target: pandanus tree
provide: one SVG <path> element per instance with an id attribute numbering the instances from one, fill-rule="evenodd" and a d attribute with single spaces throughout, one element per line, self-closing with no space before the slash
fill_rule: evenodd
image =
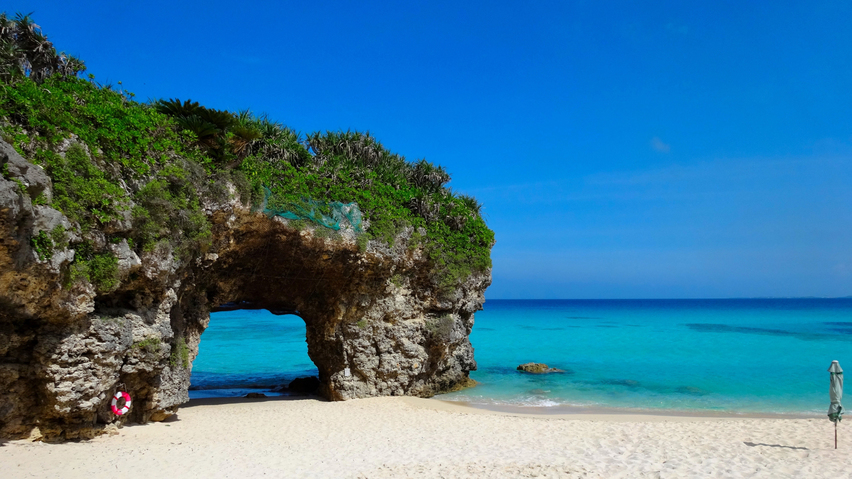
<path id="1" fill-rule="evenodd" d="M 244 158 L 248 150 L 248 146 L 254 141 L 262 138 L 262 133 L 258 126 L 258 120 L 252 116 L 249 110 L 242 110 L 234 118 L 234 122 L 230 128 L 228 141 L 234 154 L 240 159 Z"/>
<path id="2" fill-rule="evenodd" d="M 424 159 L 420 159 L 409 171 L 409 181 L 415 186 L 423 190 L 427 193 L 432 194 L 439 192 L 445 184 L 449 182 L 451 178 L 444 168 L 440 166 L 436 166 Z"/>
<path id="3" fill-rule="evenodd" d="M 344 168 L 349 167 L 356 176 L 362 187 L 369 187 L 371 180 L 366 173 L 371 171 L 380 180 L 398 189 L 408 184 L 407 179 L 408 171 L 411 167 L 404 157 L 390 152 L 378 141 L 368 133 L 347 131 L 337 132 L 314 133 L 307 136 L 306 143 L 309 149 L 313 152 L 315 165 L 321 166 L 330 160 L 339 159 L 338 165 Z"/>
<path id="4" fill-rule="evenodd" d="M 463 194 L 460 194 L 458 197 L 462 204 L 466 206 L 476 217 L 481 217 L 482 213 L 482 205 L 475 197 Z"/>
<path id="5" fill-rule="evenodd" d="M 9 82 L 16 78 L 27 77 L 39 83 L 56 73 L 64 77 L 74 77 L 85 69 L 85 64 L 75 57 L 61 53 L 57 54 L 53 45 L 43 33 L 38 25 L 33 22 L 29 15 L 17 14 L 12 20 L 4 12 L 0 16 L 0 80 Z"/>
<path id="6" fill-rule="evenodd" d="M 255 156 L 271 163 L 287 162 L 298 168 L 305 166 L 310 160 L 310 154 L 303 144 L 300 134 L 280 123 L 270 120 L 265 114 L 255 119 L 255 126 L 260 136 L 259 140 L 248 142 L 244 152 L 245 156 Z"/>

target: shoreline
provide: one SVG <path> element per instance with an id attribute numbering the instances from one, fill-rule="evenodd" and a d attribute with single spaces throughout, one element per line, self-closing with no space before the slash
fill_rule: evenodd
<path id="1" fill-rule="evenodd" d="M 823 417 L 815 414 L 790 413 L 735 412 L 727 411 L 699 410 L 684 410 L 616 408 L 599 406 L 574 406 L 566 405 L 544 406 L 525 406 L 494 404 L 484 404 L 460 401 L 454 401 L 431 398 L 447 405 L 448 409 L 457 410 L 461 412 L 471 410 L 502 414 L 527 416 L 586 417 L 598 417 L 621 416 L 637 417 L 646 416 L 672 418 L 681 417 L 685 418 L 728 419 L 819 419 Z"/>
<path id="2" fill-rule="evenodd" d="M 543 406 L 526 406 L 507 404 L 489 404 L 443 399 L 439 395 L 431 398 L 422 398 L 406 396 L 399 397 L 413 406 L 456 412 L 475 414 L 493 414 L 515 416 L 546 417 L 589 419 L 620 417 L 651 417 L 713 419 L 821 419 L 825 416 L 818 414 L 762 412 L 743 412 L 708 410 L 685 410 L 622 408 L 599 406 L 579 406 L 565 405 Z M 309 396 L 294 394 L 271 392 L 263 388 L 223 388 L 210 391 L 220 391 L 261 392 L 268 396 L 264 398 L 246 398 L 242 395 L 203 397 L 192 398 L 181 408 L 199 404 L 217 404 L 237 402 L 228 400 L 243 399 L 247 401 L 300 399 L 311 398 L 325 401 L 318 396 Z"/>

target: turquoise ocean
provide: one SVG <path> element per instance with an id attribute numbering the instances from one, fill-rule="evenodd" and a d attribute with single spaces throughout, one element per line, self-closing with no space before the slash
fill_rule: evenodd
<path id="1" fill-rule="evenodd" d="M 835 358 L 852 369 L 852 299 L 619 300 L 489 300 L 476 316 L 471 338 L 478 367 L 470 376 L 480 383 L 477 387 L 437 397 L 445 400 L 462 401 L 485 407 L 532 407 L 557 411 L 575 407 L 667 412 L 766 413 L 824 415 L 828 407 L 828 366 Z M 307 354 L 304 323 L 297 316 L 275 316 L 265 311 L 243 311 L 213 313 L 209 328 L 203 333 L 199 354 L 193 366 L 191 397 L 235 396 L 289 382 L 295 377 L 318 374 Z M 566 372 L 532 376 L 515 370 L 520 363 L 541 361 Z"/>

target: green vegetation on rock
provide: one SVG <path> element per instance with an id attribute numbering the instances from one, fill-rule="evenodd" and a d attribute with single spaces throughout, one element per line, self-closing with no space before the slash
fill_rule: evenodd
<path id="1" fill-rule="evenodd" d="M 59 225 L 49 232 L 41 230 L 31 240 L 32 246 L 40 260 L 50 260 L 53 256 L 55 249 L 64 249 L 68 244 L 65 227 L 61 225 Z"/>
<path id="2" fill-rule="evenodd" d="M 175 343 L 171 350 L 169 363 L 170 362 L 170 367 L 175 368 L 180 365 L 185 369 L 189 367 L 189 347 L 184 337 L 178 337 L 175 341 Z"/>
<path id="3" fill-rule="evenodd" d="M 68 274 L 68 285 L 80 280 L 86 280 L 92 283 L 98 293 L 107 293 L 113 290 L 118 284 L 118 259 L 111 251 L 96 252 L 92 243 L 86 241 L 76 246 L 75 257 Z"/>
<path id="4" fill-rule="evenodd" d="M 134 94 L 119 87 L 98 84 L 91 74 L 84 80 L 77 75 L 86 68 L 79 60 L 58 53 L 26 15 L 11 20 L 2 14 L 0 24 L 0 98 L 0 136 L 31 161 L 43 166 L 53 182 L 52 206 L 67 215 L 84 239 L 86 232 L 129 219 L 133 226 L 119 233 L 139 254 L 167 241 L 182 260 L 210 246 L 211 225 L 201 206 L 206 201 L 228 201 L 232 184 L 240 200 L 264 211 L 316 211 L 328 215 L 332 204 L 357 204 L 367 227 L 355 237 L 360 251 L 367 251 L 371 240 L 392 246 L 402 240 L 408 250 L 423 249 L 442 290 L 450 292 L 472 273 L 491 267 L 490 251 L 495 238 L 482 217 L 481 206 L 474 198 L 454 193 L 447 185 L 451 176 L 442 168 L 424 160 L 412 162 L 388 150 L 369 134 L 348 131 L 315 133 L 304 136 L 264 116 L 215 110 L 188 100 L 160 100 L 147 104 L 135 102 Z M 102 292 L 109 292 L 117 283 L 115 256 L 103 247 L 96 251 L 90 242 L 69 245 L 79 252 L 69 272 L 69 280 L 87 278 Z M 311 226 L 317 236 L 337 240 L 340 236 L 322 226 L 315 215 L 297 214 L 290 226 L 301 229 Z M 40 258 L 50 258 L 55 240 L 41 234 L 32 241 Z M 41 51 L 31 48 L 32 38 L 43 39 Z M 46 197 L 34 200 L 46 204 Z"/>
<path id="5" fill-rule="evenodd" d="M 45 231 L 40 231 L 36 236 L 32 238 L 32 246 L 40 260 L 50 260 L 53 255 L 54 244 L 49 234 Z"/>
<path id="6" fill-rule="evenodd" d="M 44 168 L 53 181 L 54 195 L 52 206 L 66 214 L 70 220 L 79 223 L 84 231 L 97 223 L 103 223 L 120 218 L 120 212 L 127 209 L 127 194 L 106 172 L 96 166 L 82 147 L 78 144 L 72 144 L 63 157 L 45 148 L 39 148 L 33 160 Z"/>
<path id="7" fill-rule="evenodd" d="M 132 345 L 132 348 L 135 349 L 143 350 L 149 353 L 158 353 L 161 349 L 161 342 L 159 338 L 153 337 L 149 337 L 145 339 L 137 342 Z"/>

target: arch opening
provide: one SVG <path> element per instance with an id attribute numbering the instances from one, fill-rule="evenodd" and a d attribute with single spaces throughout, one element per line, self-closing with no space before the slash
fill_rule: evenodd
<path id="1" fill-rule="evenodd" d="M 210 314 L 210 322 L 202 336 L 190 379 L 189 395 L 191 399 L 218 397 L 241 397 L 252 393 L 267 396 L 301 395 L 307 391 L 294 391 L 287 388 L 296 378 L 318 377 L 318 369 L 309 356 L 306 338 L 306 326 L 303 319 L 289 311 L 248 308 L 240 308 L 236 305 L 221 305 Z"/>

